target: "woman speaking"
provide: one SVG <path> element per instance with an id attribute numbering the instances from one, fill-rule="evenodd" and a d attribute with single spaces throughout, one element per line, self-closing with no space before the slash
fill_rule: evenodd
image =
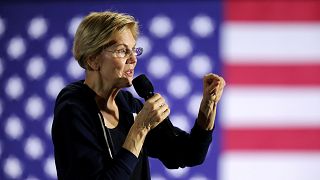
<path id="1" fill-rule="evenodd" d="M 135 44 L 139 33 L 138 22 L 130 15 L 108 11 L 106 12 L 94 12 L 85 17 L 79 26 L 75 35 L 73 47 L 73 53 L 80 66 L 85 69 L 85 79 L 68 85 L 60 92 L 56 100 L 52 130 L 52 135 L 58 179 L 75 180 L 85 179 L 92 180 L 103 180 L 107 179 L 118 180 L 132 179 L 143 180 L 150 179 L 150 173 L 148 161 L 148 157 L 157 158 L 168 168 L 178 168 L 189 167 L 201 164 L 205 159 L 212 137 L 216 113 L 217 104 L 222 94 L 225 83 L 222 77 L 214 74 L 206 74 L 203 79 L 203 95 L 198 115 L 190 134 L 173 126 L 167 118 L 170 114 L 170 110 L 164 99 L 160 94 L 156 93 L 144 103 L 132 96 L 130 92 L 121 89 L 132 85 L 135 67 L 137 63 L 137 57 L 143 53 L 143 49 Z"/>

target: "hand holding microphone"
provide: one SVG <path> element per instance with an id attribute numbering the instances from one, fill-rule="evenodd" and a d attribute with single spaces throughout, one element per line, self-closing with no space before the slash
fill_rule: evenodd
<path id="1" fill-rule="evenodd" d="M 145 102 L 144 106 L 137 116 L 136 119 L 137 122 L 140 123 L 141 127 L 146 128 L 148 131 L 154 128 L 160 124 L 168 115 L 169 117 L 170 110 L 164 99 L 160 94 L 157 93 L 155 94 Z"/>
<path id="2" fill-rule="evenodd" d="M 140 127 L 145 128 L 149 131 L 157 126 L 169 116 L 170 112 L 169 106 L 165 103 L 165 99 L 159 94 L 154 92 L 154 90 L 153 86 L 146 76 L 142 74 L 134 79 L 133 82 L 134 87 L 139 96 L 140 96 L 145 99 L 146 102 L 141 110 L 138 114 L 136 118 L 136 123 L 139 123 Z"/>

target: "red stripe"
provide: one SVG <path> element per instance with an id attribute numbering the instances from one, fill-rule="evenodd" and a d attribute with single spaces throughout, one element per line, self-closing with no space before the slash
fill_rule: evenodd
<path id="1" fill-rule="evenodd" d="M 242 65 L 232 64 L 225 64 L 223 68 L 226 80 L 230 84 L 244 84 L 267 85 L 320 85 L 320 64 L 308 65 L 251 65 L 246 65 L 240 64 Z"/>
<path id="2" fill-rule="evenodd" d="M 222 144 L 223 150 L 320 150 L 320 128 L 300 129 L 263 129 L 254 128 L 250 129 L 224 129 L 223 134 L 223 140 Z"/>
<path id="3" fill-rule="evenodd" d="M 269 1 L 271 0 L 266 1 L 252 0 L 240 0 L 236 1 L 230 0 L 224 4 L 224 15 L 226 20 L 245 21 L 259 21 L 263 20 L 270 21 L 315 21 L 320 20 L 320 0 L 283 0 L 281 1 L 277 0 Z"/>

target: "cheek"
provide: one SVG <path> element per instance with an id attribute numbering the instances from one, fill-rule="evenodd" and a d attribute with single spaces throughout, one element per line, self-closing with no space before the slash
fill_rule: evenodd
<path id="1" fill-rule="evenodd" d="M 116 63 L 115 66 L 117 69 L 122 70 L 124 69 L 125 65 L 125 63 L 121 61 L 120 61 Z"/>
<path id="2" fill-rule="evenodd" d="M 115 68 L 119 69 L 123 69 L 125 65 L 126 64 L 121 61 L 117 61 L 119 62 L 115 62 L 114 67 L 115 65 Z"/>
<path id="3" fill-rule="evenodd" d="M 123 75 L 124 67 L 125 66 L 124 63 L 123 63 L 120 61 L 116 62 L 114 62 L 110 70 L 114 72 L 117 76 L 121 76 Z"/>
<path id="4" fill-rule="evenodd" d="M 103 64 L 102 65 L 102 66 L 104 69 L 109 71 L 112 72 L 118 71 L 123 69 L 124 65 L 125 64 L 121 62 L 121 61 L 113 59 L 108 59 L 106 60 L 105 60 Z"/>

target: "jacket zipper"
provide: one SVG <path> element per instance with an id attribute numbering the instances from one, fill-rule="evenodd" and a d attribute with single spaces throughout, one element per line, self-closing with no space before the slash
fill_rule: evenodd
<path id="1" fill-rule="evenodd" d="M 101 126 L 103 130 L 104 137 L 106 142 L 109 154 L 109 155 L 111 158 L 112 160 L 113 158 L 113 157 L 110 145 L 106 134 L 106 130 L 105 129 L 103 115 L 102 117 L 101 113 L 98 112 L 98 115 L 100 120 Z"/>

